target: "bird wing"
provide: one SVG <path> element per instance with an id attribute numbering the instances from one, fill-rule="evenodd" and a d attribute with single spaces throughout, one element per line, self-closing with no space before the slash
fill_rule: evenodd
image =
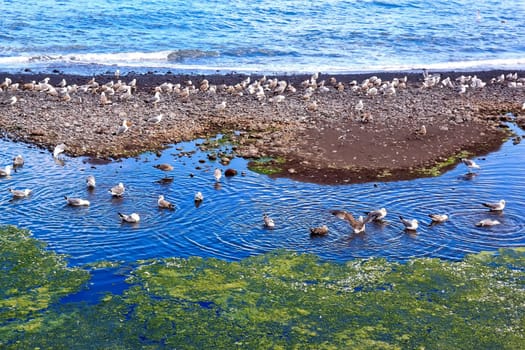
<path id="1" fill-rule="evenodd" d="M 348 221 L 352 227 L 356 228 L 362 226 L 364 222 L 357 221 L 351 213 L 345 211 L 339 210 L 335 210 L 331 212 L 331 213 L 340 219 L 342 219 Z"/>

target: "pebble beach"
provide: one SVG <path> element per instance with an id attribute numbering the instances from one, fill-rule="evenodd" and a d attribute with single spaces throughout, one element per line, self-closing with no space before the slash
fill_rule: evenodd
<path id="1" fill-rule="evenodd" d="M 494 71 L 472 72 L 426 72 L 400 73 L 333 75 L 320 74 L 283 76 L 214 75 L 130 74 L 119 76 L 118 72 L 92 77 L 58 74 L 0 74 L 2 85 L 0 96 L 0 128 L 6 138 L 35 144 L 51 151 L 58 144 L 66 144 L 65 153 L 71 156 L 86 156 L 96 159 L 114 159 L 162 149 L 170 144 L 230 132 L 236 156 L 255 160 L 267 157 L 280 160 L 278 175 L 300 180 L 330 184 L 413 178 L 423 174 L 418 170 L 432 168 L 457 155 L 481 156 L 498 148 L 509 135 L 503 122 L 512 121 L 524 124 L 525 76 L 522 72 Z"/>

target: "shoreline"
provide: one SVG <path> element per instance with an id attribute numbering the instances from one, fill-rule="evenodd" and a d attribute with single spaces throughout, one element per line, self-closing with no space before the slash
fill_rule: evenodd
<path id="1" fill-rule="evenodd" d="M 113 75 L 94 76 L 96 84 L 86 85 L 92 77 L 71 75 L 21 74 L 16 75 L 0 73 L 0 84 L 8 76 L 19 87 L 15 89 L 12 85 L 0 93 L 0 130 L 5 137 L 34 144 L 52 151 L 55 145 L 65 142 L 67 155 L 99 158 L 116 158 L 132 156 L 147 151 L 158 151 L 170 144 L 213 136 L 218 133 L 241 132 L 232 136 L 236 156 L 254 160 L 271 158 L 277 160 L 266 165 L 277 171 L 273 176 L 326 184 L 400 180 L 435 175 L 455 165 L 462 156 L 480 156 L 498 149 L 509 135 L 501 123 L 510 119 L 505 113 L 513 113 L 518 123 L 523 126 L 525 113 L 521 108 L 525 100 L 525 72 L 518 72 L 518 78 L 491 83 L 491 79 L 514 72 L 493 70 L 473 72 L 440 72 L 440 80 L 450 77 L 453 87 L 445 87 L 440 82 L 430 87 L 423 87 L 423 75 L 419 73 L 394 73 L 328 75 L 322 74 L 313 82 L 310 75 L 269 77 L 261 84 L 264 97 L 252 92 L 251 85 L 263 76 L 238 74 L 190 75 L 129 74 L 120 78 L 124 84 L 136 79 L 137 84 L 129 98 L 122 98 L 124 92 L 112 91 L 118 79 Z M 467 88 L 465 93 L 458 93 L 459 82 L 455 78 L 462 76 L 478 76 L 486 85 L 482 88 Z M 22 85 L 47 78 L 54 91 L 24 90 Z M 407 82 L 396 86 L 393 93 L 383 88 L 386 82 L 402 81 L 406 75 Z M 130 129 L 119 135 L 114 135 L 124 119 L 131 121 Z M 375 80 L 363 88 L 361 82 L 374 76 L 382 79 L 379 83 Z M 148 104 L 156 89 L 160 91 L 160 101 Z M 164 116 L 157 125 L 147 120 L 160 114 Z M 102 90 L 112 102 L 107 104 L 100 103 Z M 287 82 L 283 92 L 278 92 L 280 81 Z M 59 82 L 66 79 L 67 87 L 61 90 Z M 14 95 L 18 101 L 12 105 L 7 101 Z M 426 135 L 416 133 L 424 124 Z M 355 109 L 360 100 L 364 103 L 361 110 Z M 377 90 L 376 94 L 369 93 L 373 87 Z M 270 83 L 270 79 L 276 79 L 277 84 Z M 206 79 L 208 84 L 200 85 Z"/>

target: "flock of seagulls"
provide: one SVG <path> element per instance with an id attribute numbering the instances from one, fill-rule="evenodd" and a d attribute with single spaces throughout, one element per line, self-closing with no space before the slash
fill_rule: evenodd
<path id="1" fill-rule="evenodd" d="M 162 100 L 163 94 L 175 94 L 184 99 L 195 93 L 202 92 L 214 94 L 221 90 L 235 96 L 252 95 L 258 100 L 279 103 L 286 99 L 285 93 L 295 93 L 298 89 L 286 80 L 272 79 L 263 76 L 262 78 L 252 81 L 250 76 L 235 85 L 214 85 L 204 78 L 197 87 L 189 80 L 182 84 L 164 83 L 154 88 L 154 95 L 144 101 L 156 107 Z M 100 104 L 108 105 L 113 103 L 112 98 L 126 100 L 134 97 L 133 93 L 137 90 L 136 78 L 126 84 L 120 80 L 120 71 L 115 73 L 116 82 L 112 81 L 104 84 L 97 82 L 93 77 L 88 83 L 81 86 L 67 84 L 64 78 L 57 86 L 50 85 L 48 77 L 39 82 L 24 83 L 14 83 L 7 77 L 0 85 L 0 92 L 7 91 L 29 90 L 43 92 L 67 102 L 71 100 L 71 94 L 79 91 L 100 94 Z M 408 80 L 406 76 L 402 78 L 394 78 L 390 81 L 385 81 L 374 75 L 359 82 L 354 80 L 347 83 L 339 82 L 333 77 L 328 80 L 319 80 L 319 74 L 315 73 L 300 84 L 304 91 L 302 99 L 310 102 L 306 108 L 310 111 L 317 111 L 317 102 L 312 99 L 315 92 L 322 93 L 334 90 L 341 92 L 348 89 L 361 95 L 372 97 L 379 94 L 388 96 L 395 95 L 397 90 L 406 88 Z M 438 87 L 456 89 L 461 95 L 469 89 L 481 89 L 488 84 L 476 76 L 461 76 L 453 80 L 449 77 L 442 79 L 441 74 L 431 74 L 424 70 L 422 89 L 429 89 Z M 348 222 L 354 233 L 363 233 L 368 222 L 383 222 L 387 213 L 385 207 L 368 213 L 366 217 L 360 216 L 356 219 L 351 213 L 339 210 L 332 211 L 333 215 Z M 525 87 L 525 78 L 519 78 L 515 72 L 492 78 L 490 84 L 505 84 L 509 87 Z M 14 168 L 23 166 L 23 159 L 20 155 L 13 159 L 13 164 L 0 169 L 0 177 L 10 176 Z M 417 231 L 419 223 L 416 219 L 407 219 L 401 216 L 399 218 L 406 230 Z M 365 103 L 360 98 L 354 106 L 355 112 L 360 115 L 362 121 L 367 120 Z M 89 200 L 65 196 L 67 204 L 73 206 L 90 206 Z M 123 222 L 135 223 L 140 221 L 140 216 L 136 213 L 128 214 L 118 213 Z M 125 193 L 125 186 L 120 183 L 109 190 L 111 196 L 120 197 Z M 126 132 L 133 124 L 126 118 L 113 134 L 120 135 Z M 492 211 L 502 211 L 505 206 L 505 200 L 495 203 L 482 203 Z M 159 208 L 173 210 L 174 206 L 160 194 L 157 203 Z M 432 223 L 442 223 L 449 219 L 447 214 L 429 214 Z M 30 189 L 17 190 L 9 189 L 13 196 L 19 198 L 28 197 L 31 193 Z M 310 229 L 312 235 L 327 235 L 328 227 L 324 225 Z M 58 144 L 53 151 L 53 157 L 57 159 L 66 149 L 66 144 Z M 484 219 L 475 225 L 482 227 L 500 224 L 498 220 Z M 461 159 L 470 171 L 480 168 L 472 159 Z M 263 217 L 264 227 L 275 228 L 275 222 L 265 213 Z M 158 115 L 145 119 L 148 123 L 157 124 L 163 120 L 163 114 Z M 95 178 L 91 175 L 86 178 L 87 189 L 96 188 Z M 13 95 L 1 104 L 13 106 L 20 101 Z M 216 111 L 221 113 L 228 108 L 225 100 L 215 106 Z M 415 135 L 424 136 L 428 132 L 424 125 L 415 131 Z M 213 173 L 216 182 L 221 181 L 222 170 L 218 168 Z M 197 192 L 194 199 L 197 204 L 203 201 L 202 193 Z M 159 165 L 159 170 L 170 171 L 174 167 Z M 525 109 L 525 101 L 522 108 Z"/>
<path id="2" fill-rule="evenodd" d="M 353 235 L 365 232 L 367 223 L 374 222 L 381 224 L 386 224 L 385 218 L 387 214 L 385 207 L 365 213 L 367 216 L 360 216 L 356 219 L 351 212 L 340 210 L 332 210 L 331 214 L 340 219 L 347 221 L 351 227 Z M 13 158 L 13 163 L 0 169 L 0 177 L 7 177 L 11 175 L 11 171 L 22 166 L 25 162 L 21 154 Z M 399 219 L 406 231 L 415 232 L 419 229 L 419 221 L 416 219 L 407 219 L 399 214 Z M 90 206 L 90 200 L 77 197 L 64 196 L 67 205 L 77 207 Z M 502 212 L 507 202 L 503 199 L 496 202 L 483 202 L 481 204 L 492 212 Z M 118 214 L 122 222 L 131 223 L 137 223 L 141 220 L 138 213 L 125 214 L 119 212 Z M 121 182 L 107 190 L 114 197 L 122 197 L 125 193 L 126 189 L 123 183 Z M 427 215 L 432 219 L 429 225 L 443 223 L 449 219 L 448 214 L 432 213 Z M 32 189 L 14 189 L 10 188 L 9 191 L 14 198 L 25 198 L 31 195 Z M 175 210 L 175 206 L 161 194 L 158 198 L 157 202 L 158 208 L 162 209 Z M 323 236 L 328 234 L 329 230 L 325 224 L 321 226 L 310 228 L 310 236 Z M 498 220 L 486 218 L 474 224 L 478 227 L 489 227 L 501 224 Z M 267 213 L 263 213 L 263 226 L 269 229 L 273 229 L 276 225 L 273 219 Z M 464 158 L 461 161 L 469 170 L 481 168 L 473 160 Z M 86 176 L 86 189 L 93 190 L 96 186 L 96 181 L 93 175 Z M 65 150 L 65 144 L 59 144 L 52 153 L 55 158 Z M 204 199 L 200 191 L 195 193 L 194 200 L 197 208 Z M 154 166 L 159 169 L 165 171 L 170 171 L 174 169 L 170 164 L 159 164 Z M 216 168 L 213 174 L 216 182 L 219 182 L 222 176 L 222 169 Z"/>
<path id="3" fill-rule="evenodd" d="M 383 219 L 387 216 L 387 211 L 384 207 L 376 210 L 366 213 L 366 217 L 360 216 L 356 219 L 351 212 L 340 210 L 332 210 L 331 214 L 340 219 L 347 221 L 352 229 L 352 234 L 357 234 L 365 232 L 367 223 L 374 222 L 382 224 L 387 222 Z M 416 232 L 419 227 L 419 221 L 416 219 L 407 219 L 399 214 L 399 219 L 404 228 L 407 232 Z M 503 199 L 496 202 L 485 202 L 480 204 L 488 209 L 492 212 L 502 212 L 507 202 Z M 431 213 L 427 215 L 431 219 L 430 226 L 446 222 L 449 218 L 448 214 Z M 489 218 L 485 218 L 475 223 L 476 227 L 489 227 L 501 224 L 501 222 L 497 220 Z M 326 225 L 310 228 L 310 232 L 311 236 L 322 236 L 327 235 L 329 231 Z M 469 173 L 473 169 L 478 169 L 481 167 L 473 160 L 465 158 L 460 161 L 469 169 Z"/>

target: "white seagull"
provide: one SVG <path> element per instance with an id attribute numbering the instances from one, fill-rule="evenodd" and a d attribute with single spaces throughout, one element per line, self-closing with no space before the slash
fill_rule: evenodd
<path id="1" fill-rule="evenodd" d="M 147 122 L 152 124 L 156 124 L 160 123 L 163 117 L 163 114 L 159 114 L 159 115 L 152 117 L 151 116 L 148 120 L 147 118 Z"/>
<path id="2" fill-rule="evenodd" d="M 440 223 L 444 222 L 448 220 L 448 215 L 444 214 L 430 214 L 428 215 L 431 219 L 433 224 L 434 223 Z"/>
<path id="3" fill-rule="evenodd" d="M 0 177 L 5 177 L 10 175 L 13 167 L 10 165 L 8 165 L 4 167 L 6 168 L 0 168 Z"/>
<path id="4" fill-rule="evenodd" d="M 464 158 L 460 160 L 469 168 L 469 172 L 470 170 L 471 169 L 478 169 L 481 167 L 474 161 L 470 159 Z"/>
<path id="5" fill-rule="evenodd" d="M 123 222 L 132 223 L 138 223 L 140 220 L 140 218 L 139 214 L 135 213 L 133 213 L 129 215 L 123 214 L 119 212 L 118 214 Z"/>
<path id="6" fill-rule="evenodd" d="M 405 227 L 406 230 L 412 231 L 416 231 L 418 227 L 418 221 L 417 219 L 413 219 L 411 220 L 405 219 L 401 216 L 398 216 Z"/>
<path id="7" fill-rule="evenodd" d="M 67 205 L 74 206 L 89 206 L 90 204 L 91 203 L 87 200 L 79 198 L 70 197 L 64 196 L 67 202 Z"/>
<path id="8" fill-rule="evenodd" d="M 488 227 L 497 225 L 501 224 L 501 222 L 497 220 L 491 219 L 484 219 L 474 224 L 478 227 Z"/>
<path id="9" fill-rule="evenodd" d="M 367 214 L 367 216 L 364 221 L 366 222 L 377 221 L 382 221 L 387 214 L 387 212 L 385 208 L 381 208 L 381 209 L 374 210 L 365 214 Z"/>
<path id="10" fill-rule="evenodd" d="M 222 172 L 221 169 L 217 168 L 216 168 L 214 172 L 214 176 L 217 182 L 219 182 L 222 176 Z"/>
<path id="11" fill-rule="evenodd" d="M 63 143 L 61 143 L 54 148 L 53 155 L 54 158 L 58 158 L 59 155 L 65 151 L 66 147 L 67 146 Z"/>
<path id="12" fill-rule="evenodd" d="M 94 189 L 96 186 L 96 181 L 94 176 L 92 175 L 88 175 L 86 179 L 86 185 L 88 189 Z"/>
<path id="13" fill-rule="evenodd" d="M 263 218 L 264 226 L 268 228 L 273 229 L 275 226 L 275 224 L 272 218 L 270 217 L 265 213 L 264 215 L 263 213 Z"/>
<path id="14" fill-rule="evenodd" d="M 111 188 L 109 191 L 110 192 L 112 196 L 119 197 L 120 197 L 124 194 L 125 190 L 123 183 L 119 183 L 119 184 Z"/>
<path id="15" fill-rule="evenodd" d="M 194 201 L 199 202 L 203 201 L 204 198 L 202 193 L 199 191 L 200 192 L 196 192 L 194 197 Z"/>
<path id="16" fill-rule="evenodd" d="M 13 158 L 13 166 L 16 167 L 22 166 L 24 164 L 24 160 L 22 156 L 23 155 L 18 155 Z"/>
<path id="17" fill-rule="evenodd" d="M 482 206 L 488 207 L 490 211 L 502 211 L 505 207 L 506 203 L 504 199 L 501 199 L 500 201 L 492 203 L 486 202 L 481 204 L 484 205 Z"/>
<path id="18" fill-rule="evenodd" d="M 9 191 L 13 196 L 15 198 L 23 198 L 27 197 L 31 194 L 32 190 L 28 189 L 19 190 L 11 189 L 10 187 Z"/>

